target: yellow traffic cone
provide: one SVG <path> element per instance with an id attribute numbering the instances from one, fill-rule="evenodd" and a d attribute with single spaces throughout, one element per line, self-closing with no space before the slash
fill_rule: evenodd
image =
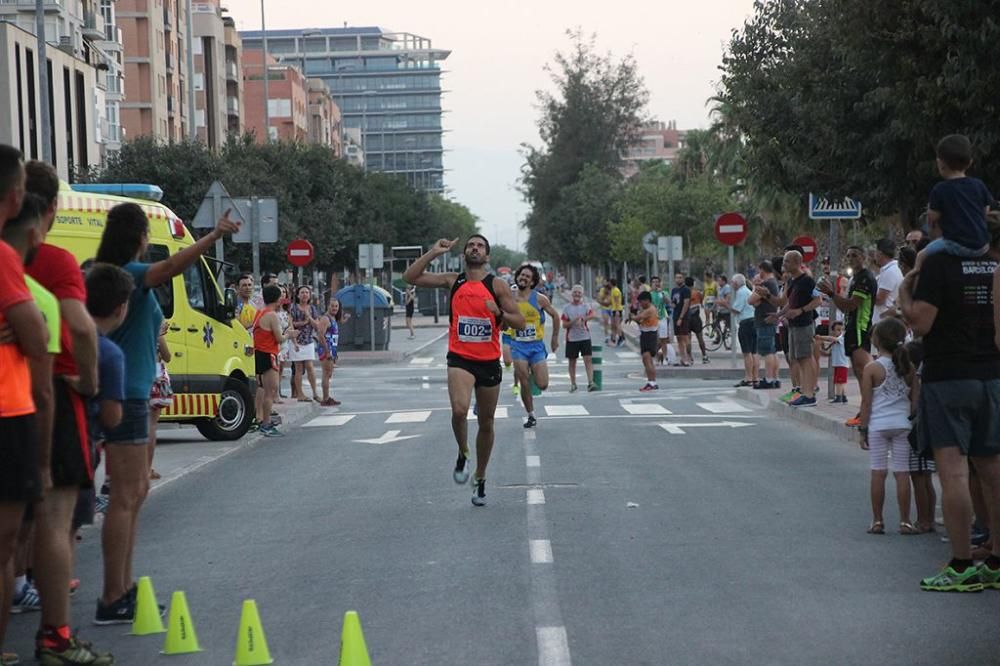
<path id="1" fill-rule="evenodd" d="M 274 663 L 271 658 L 255 600 L 245 600 L 243 604 L 236 650 L 236 655 L 232 666 L 261 666 Z"/>
<path id="2" fill-rule="evenodd" d="M 348 611 L 345 615 L 342 633 L 341 646 L 339 661 L 339 666 L 372 666 L 366 646 L 358 614 L 354 611 Z"/>
<path id="3" fill-rule="evenodd" d="M 193 653 L 202 651 L 199 645 L 193 622 L 190 615 L 184 591 L 175 591 L 172 596 L 168 621 L 168 629 L 163 648 L 162 654 L 171 655 Z"/>
<path id="4" fill-rule="evenodd" d="M 166 631 L 164 627 L 159 607 L 151 579 L 147 576 L 142 576 L 138 582 L 135 611 L 131 634 L 138 636 L 162 633 Z"/>

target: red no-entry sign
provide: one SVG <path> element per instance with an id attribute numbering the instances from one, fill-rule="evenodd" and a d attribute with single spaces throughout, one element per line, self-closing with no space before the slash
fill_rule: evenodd
<path id="1" fill-rule="evenodd" d="M 734 246 L 738 245 L 744 241 L 748 234 L 748 225 L 746 219 L 738 213 L 730 212 L 722 215 L 717 218 L 715 225 L 715 235 L 718 241 L 723 244 L 729 246 Z"/>
<path id="2" fill-rule="evenodd" d="M 289 243 L 286 255 L 290 263 L 298 267 L 303 267 L 312 262 L 315 256 L 314 247 L 308 240 L 302 239 L 297 239 Z"/>
<path id="3" fill-rule="evenodd" d="M 817 256 L 817 244 L 815 240 L 808 236 L 802 236 L 795 238 L 792 242 L 793 245 L 797 245 L 803 248 L 803 259 L 804 263 L 809 263 Z"/>

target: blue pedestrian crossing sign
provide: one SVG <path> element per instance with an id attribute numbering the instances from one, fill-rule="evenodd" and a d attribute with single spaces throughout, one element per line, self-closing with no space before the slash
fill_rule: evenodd
<path id="1" fill-rule="evenodd" d="M 862 202 L 846 197 L 838 200 L 833 200 L 810 193 L 809 198 L 809 218 L 814 220 L 831 219 L 859 219 L 862 214 Z"/>

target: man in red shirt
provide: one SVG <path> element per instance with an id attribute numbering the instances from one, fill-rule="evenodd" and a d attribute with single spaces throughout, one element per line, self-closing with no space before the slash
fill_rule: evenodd
<path id="1" fill-rule="evenodd" d="M 69 591 L 72 572 L 72 543 L 70 538 L 72 519 L 80 490 L 92 488 L 95 453 L 89 443 L 85 400 L 97 392 L 97 330 L 86 308 L 86 290 L 81 270 L 73 255 L 64 249 L 43 242 L 26 271 L 58 299 L 61 318 L 61 351 L 53 364 L 53 392 L 55 411 L 51 453 L 47 462 L 53 486 L 44 492 L 44 501 L 37 507 L 36 516 L 34 571 L 42 605 L 39 647 L 59 653 L 67 652 L 71 641 Z M 40 197 L 46 207 L 42 222 L 43 233 L 47 234 L 53 224 L 58 204 L 59 180 L 53 167 L 43 162 L 31 161 L 25 165 L 27 191 Z"/>
<path id="2" fill-rule="evenodd" d="M 47 354 L 47 328 L 26 284 L 20 256 L 8 245 L 0 240 L 0 327 L 8 329 L 6 335 L 13 334 L 13 340 L 0 344 L 0 646 L 3 645 L 13 594 L 12 559 L 16 549 L 18 529 L 21 525 L 26 504 L 40 498 L 43 483 L 38 464 L 37 426 L 27 358 L 43 361 Z M 11 146 L 0 144 L 0 229 L 20 211 L 24 195 L 25 174 L 20 152 Z M 9 661 L 5 653 L 1 658 Z"/>
<path id="3" fill-rule="evenodd" d="M 485 476 L 494 441 L 494 418 L 502 377 L 500 362 L 501 352 L 499 338 L 501 317 L 511 327 L 519 329 L 525 327 L 525 320 L 506 282 L 487 272 L 490 249 L 488 239 L 475 233 L 467 241 L 464 253 L 466 271 L 462 273 L 424 273 L 434 259 L 448 253 L 458 240 L 439 239 L 432 248 L 409 267 L 403 275 L 405 281 L 414 286 L 449 289 L 450 322 L 449 327 L 448 386 L 452 412 L 452 427 L 459 449 L 459 455 L 453 474 L 456 483 L 463 484 L 469 480 L 469 454 L 467 442 L 467 422 L 472 393 L 475 391 L 479 429 L 476 437 L 477 463 L 472 502 L 476 506 L 485 506 Z"/>

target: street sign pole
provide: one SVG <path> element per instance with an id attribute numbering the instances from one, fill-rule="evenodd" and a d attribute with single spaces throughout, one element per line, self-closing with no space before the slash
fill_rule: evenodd
<path id="1" fill-rule="evenodd" d="M 218 274 L 217 278 L 219 282 L 224 284 L 222 278 L 224 271 L 224 245 L 221 237 L 216 241 L 215 248 L 215 254 L 218 261 L 217 270 L 218 268 Z M 222 213 L 222 196 L 220 191 L 214 191 L 212 200 L 213 214 L 213 219 L 218 220 Z"/>
<path id="2" fill-rule="evenodd" d="M 835 219 L 830 219 L 829 224 L 830 227 L 829 232 L 830 236 L 829 243 L 830 271 L 835 294 L 837 293 L 838 275 L 838 269 L 839 265 L 838 261 L 839 255 L 839 220 Z M 831 296 L 830 300 L 828 334 L 832 334 L 833 325 L 837 318 L 838 311 L 835 299 Z M 834 374 L 831 355 L 829 363 L 828 390 L 828 395 L 834 395 Z"/>
<path id="3" fill-rule="evenodd" d="M 736 354 L 737 338 L 737 323 L 735 314 L 732 310 L 729 311 L 731 343 L 731 368 L 735 369 L 737 366 Z M 730 284 L 735 271 L 734 270 L 735 263 L 734 258 L 734 247 L 730 245 L 728 248 L 728 272 Z"/>
<path id="4" fill-rule="evenodd" d="M 376 346 L 375 341 L 375 318 L 374 314 L 375 300 L 375 273 L 374 264 L 369 264 L 369 275 L 370 279 L 369 290 L 369 306 L 370 342 L 370 347 L 371 351 L 375 351 Z M 369 256 L 373 254 L 370 249 Z"/>
<path id="5" fill-rule="evenodd" d="M 255 195 L 251 200 L 251 217 L 250 221 L 251 231 L 252 257 L 252 269 L 255 280 L 259 281 L 260 275 L 260 247 L 258 221 L 260 217 L 259 204 L 259 199 Z"/>

